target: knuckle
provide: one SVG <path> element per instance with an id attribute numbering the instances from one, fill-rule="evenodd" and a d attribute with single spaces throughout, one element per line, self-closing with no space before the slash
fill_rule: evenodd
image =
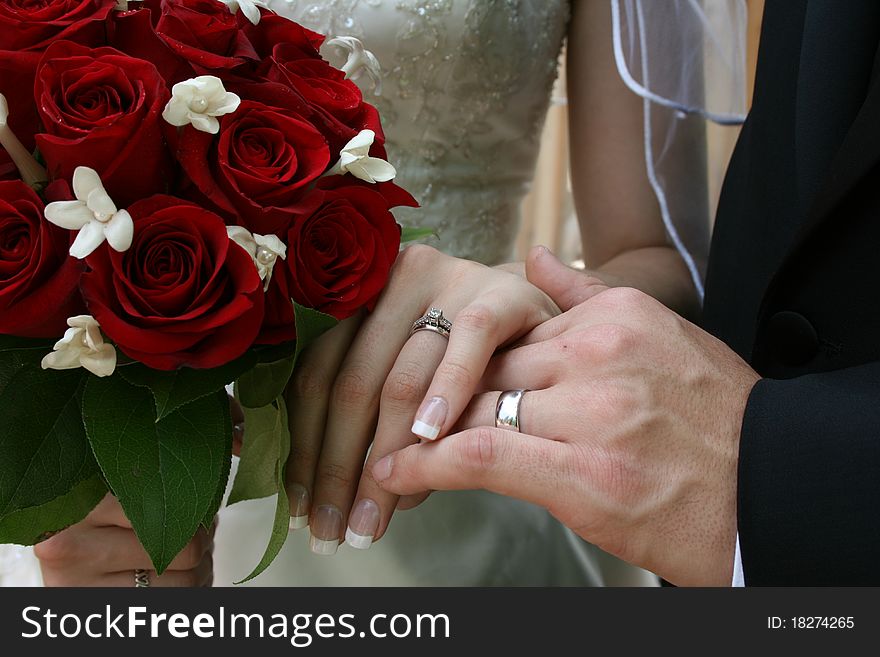
<path id="1" fill-rule="evenodd" d="M 362 374 L 355 370 L 348 370 L 341 373 L 334 382 L 332 395 L 334 404 L 345 408 L 360 407 L 368 406 L 372 401 L 374 393 L 368 379 Z"/>
<path id="2" fill-rule="evenodd" d="M 400 370 L 392 373 L 386 381 L 383 387 L 382 396 L 384 400 L 400 404 L 404 404 L 418 402 L 427 390 L 427 382 L 420 376 L 416 373 L 410 370 Z"/>
<path id="3" fill-rule="evenodd" d="M 593 356 L 604 358 L 615 359 L 623 356 L 636 346 L 636 337 L 634 331 L 626 327 L 616 324 L 605 324 L 592 327 L 581 334 L 579 342 L 580 354 L 588 357 Z"/>
<path id="4" fill-rule="evenodd" d="M 460 460 L 463 467 L 467 469 L 478 473 L 488 471 L 496 464 L 498 456 L 498 449 L 497 440 L 493 432 L 488 429 L 480 429 L 468 433 L 460 445 Z"/>
<path id="5" fill-rule="evenodd" d="M 355 482 L 354 474 L 348 468 L 336 463 L 327 463 L 320 466 L 318 475 L 320 480 L 320 485 L 336 489 L 348 489 L 352 487 Z"/>
<path id="6" fill-rule="evenodd" d="M 306 400 L 314 400 L 319 399 L 327 394 L 331 385 L 326 368 L 314 367 L 307 363 L 302 363 L 294 372 L 291 381 L 291 392 L 295 398 Z"/>
<path id="7" fill-rule="evenodd" d="M 426 262 L 431 262 L 438 253 L 438 251 L 432 247 L 422 244 L 414 244 L 405 248 L 398 256 L 395 267 L 404 273 L 418 271 L 422 270 L 426 266 Z"/>
<path id="8" fill-rule="evenodd" d="M 310 463 L 313 465 L 319 457 L 320 453 L 320 444 L 312 441 L 300 439 L 293 437 L 291 444 L 291 452 L 289 462 L 294 465 Z"/>
<path id="9" fill-rule="evenodd" d="M 37 558 L 45 564 L 53 566 L 61 566 L 67 563 L 75 562 L 77 559 L 77 542 L 68 531 L 63 531 L 39 543 L 34 546 L 34 553 Z"/>
<path id="10" fill-rule="evenodd" d="M 474 383 L 474 376 L 468 366 L 455 360 L 445 360 L 437 370 L 437 375 L 444 381 L 454 389 L 467 390 L 471 390 Z"/>
<path id="11" fill-rule="evenodd" d="M 485 305 L 479 304 L 475 304 L 466 308 L 457 314 L 454 323 L 455 328 L 463 329 L 475 333 L 486 333 L 492 335 L 497 331 L 500 321 L 497 313 L 491 308 Z"/>

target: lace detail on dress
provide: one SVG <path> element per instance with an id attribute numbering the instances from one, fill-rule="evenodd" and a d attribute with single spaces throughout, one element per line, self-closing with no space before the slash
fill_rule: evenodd
<path id="1" fill-rule="evenodd" d="M 569 0 L 271 0 L 270 8 L 328 36 L 356 36 L 376 55 L 382 67 L 382 95 L 368 97 L 381 112 L 388 136 L 388 154 L 399 172 L 399 181 L 421 201 L 422 209 L 404 209 L 396 214 L 401 223 L 434 228 L 439 236 L 439 248 L 458 256 L 493 264 L 510 258 L 519 223 L 519 207 L 533 174 L 541 132 L 569 16 Z M 331 46 L 324 54 L 336 65 L 345 61 Z"/>

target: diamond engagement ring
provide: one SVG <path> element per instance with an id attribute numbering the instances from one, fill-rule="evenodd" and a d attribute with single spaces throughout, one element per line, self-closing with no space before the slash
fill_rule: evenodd
<path id="1" fill-rule="evenodd" d="M 520 424 L 519 413 L 523 396 L 529 391 L 523 389 L 502 392 L 499 396 L 496 407 L 495 424 L 496 428 L 520 432 Z"/>
<path id="2" fill-rule="evenodd" d="M 452 327 L 452 323 L 443 316 L 442 310 L 435 308 L 431 308 L 427 313 L 413 323 L 410 333 L 410 337 L 420 331 L 431 331 L 439 334 L 448 340 Z"/>
<path id="3" fill-rule="evenodd" d="M 137 569 L 134 572 L 134 584 L 136 588 L 149 588 L 151 585 L 149 571 L 145 570 Z"/>

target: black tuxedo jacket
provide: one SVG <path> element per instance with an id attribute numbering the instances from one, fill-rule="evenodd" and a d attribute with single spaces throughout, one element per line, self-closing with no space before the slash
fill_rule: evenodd
<path id="1" fill-rule="evenodd" d="M 880 51 L 880 3 L 876 0 L 767 0 L 753 104 L 725 180 L 710 256 L 703 326 L 729 344 L 765 378 L 752 391 L 743 422 L 739 465 L 738 526 L 747 585 L 880 585 Z"/>

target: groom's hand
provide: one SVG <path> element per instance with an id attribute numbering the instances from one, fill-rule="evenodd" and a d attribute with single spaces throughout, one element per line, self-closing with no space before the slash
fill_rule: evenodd
<path id="1" fill-rule="evenodd" d="M 400 495 L 424 490 L 484 488 L 541 504 L 585 539 L 676 584 L 728 585 L 731 579 L 736 531 L 736 474 L 740 428 L 747 397 L 759 376 L 724 344 L 638 291 L 622 288 L 598 291 L 591 283 L 581 290 L 586 301 L 535 329 L 518 347 L 494 357 L 483 381 L 485 393 L 476 397 L 458 424 L 459 432 L 436 443 L 411 446 L 376 464 L 373 474 L 383 487 Z M 549 293 L 560 306 L 569 306 L 579 293 L 572 272 L 544 253 L 540 266 L 530 268 L 530 280 Z M 494 428 L 495 406 L 500 390 L 529 389 L 520 406 L 520 434 Z"/>

